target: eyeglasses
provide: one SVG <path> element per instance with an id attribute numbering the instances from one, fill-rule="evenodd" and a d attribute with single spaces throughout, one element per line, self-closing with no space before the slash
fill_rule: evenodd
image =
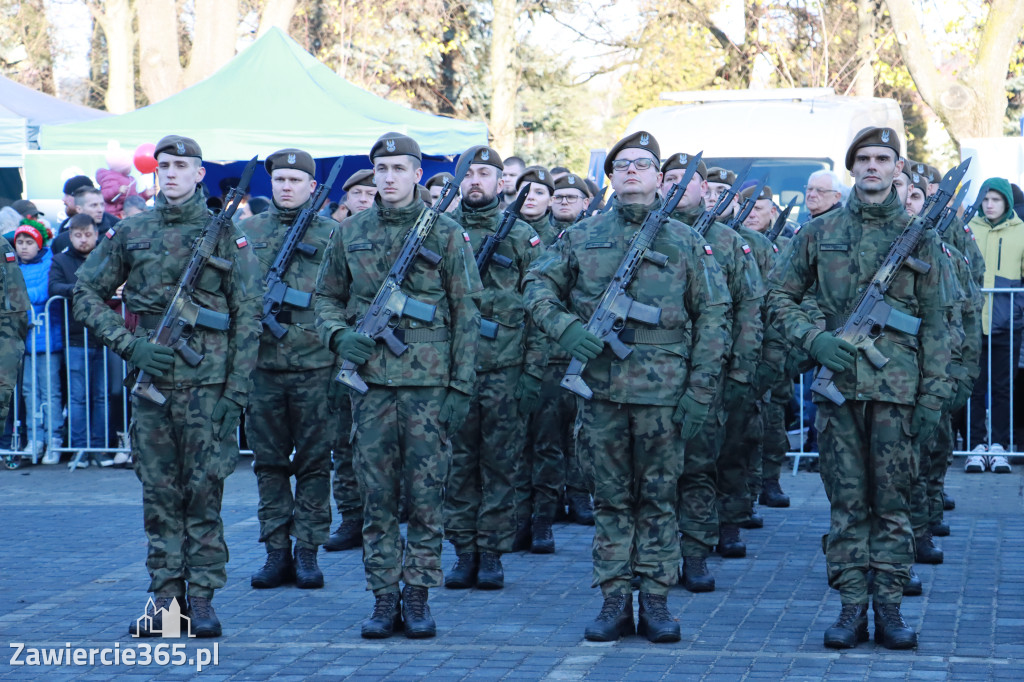
<path id="1" fill-rule="evenodd" d="M 612 162 L 612 168 L 616 171 L 627 171 L 631 164 L 638 170 L 646 170 L 652 167 L 655 163 L 654 159 L 643 157 L 645 158 L 629 159 L 617 159 Z"/>
<path id="2" fill-rule="evenodd" d="M 807 186 L 809 187 L 805 187 L 805 193 L 808 194 L 814 193 L 817 194 L 834 193 L 838 193 L 838 191 L 830 189 L 825 189 L 813 187 Z"/>
<path id="3" fill-rule="evenodd" d="M 574 195 L 554 195 L 552 200 L 556 203 L 573 204 L 578 202 L 582 200 L 582 198 L 578 196 Z"/>

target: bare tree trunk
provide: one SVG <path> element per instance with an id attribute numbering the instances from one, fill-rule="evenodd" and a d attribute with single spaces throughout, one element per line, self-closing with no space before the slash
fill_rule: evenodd
<path id="1" fill-rule="evenodd" d="M 101 7 L 97 0 L 91 0 L 88 4 L 89 9 L 103 31 L 107 43 L 108 59 L 108 80 L 105 98 L 105 105 L 108 111 L 115 114 L 124 113 L 135 109 L 135 86 L 134 53 L 136 37 L 133 27 L 134 14 L 131 0 L 107 0 Z"/>
<path id="2" fill-rule="evenodd" d="M 493 146 L 502 156 L 513 154 L 515 141 L 515 111 L 517 84 L 517 65 L 515 35 L 516 0 L 493 0 L 494 15 L 490 53 L 491 83 L 491 108 L 489 125 Z"/>
<path id="3" fill-rule="evenodd" d="M 139 70 L 141 85 L 150 103 L 154 103 L 178 92 L 183 88 L 183 79 L 184 71 L 181 65 L 177 26 L 178 22 L 175 0 L 135 0 L 139 41 Z"/>
<path id="4" fill-rule="evenodd" d="M 278 27 L 287 33 L 289 28 L 290 23 L 295 11 L 297 0 L 266 0 L 265 4 L 261 13 L 260 23 L 258 28 L 257 37 L 261 36 L 274 26 Z"/>
<path id="5" fill-rule="evenodd" d="M 857 62 L 856 71 L 852 87 L 852 94 L 856 96 L 869 97 L 874 97 L 874 70 L 872 64 L 874 52 L 875 12 L 876 11 L 875 0 L 857 0 L 857 49 L 856 54 Z"/>
<path id="6" fill-rule="evenodd" d="M 234 56 L 239 18 L 239 0 L 195 0 L 195 29 L 193 46 L 184 77 L 184 86 L 190 86 L 211 75 Z"/>

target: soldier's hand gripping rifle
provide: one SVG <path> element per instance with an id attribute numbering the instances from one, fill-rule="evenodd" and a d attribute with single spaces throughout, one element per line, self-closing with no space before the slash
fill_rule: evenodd
<path id="1" fill-rule="evenodd" d="M 790 201 L 787 206 L 777 218 L 776 222 L 769 231 L 765 233 L 766 238 L 773 243 L 775 242 L 785 227 L 786 222 L 796 203 L 796 197 L 793 197 Z"/>
<path id="2" fill-rule="evenodd" d="M 424 208 L 406 236 L 401 252 L 385 278 L 366 313 L 359 321 L 354 331 L 376 341 L 381 340 L 395 356 L 401 355 L 409 348 L 389 324 L 394 318 L 409 317 L 426 323 L 433 322 L 436 306 L 409 297 L 401 288 L 404 279 L 416 258 L 422 258 L 434 266 L 442 260 L 440 255 L 423 246 L 438 219 L 447 209 L 456 196 L 460 185 L 479 147 L 472 147 L 462 154 L 453 179 L 446 180 L 438 197 L 433 205 Z M 336 380 L 364 395 L 369 387 L 358 374 L 357 364 L 345 359 Z"/>
<path id="3" fill-rule="evenodd" d="M 520 190 L 514 202 L 505 208 L 495 232 L 486 236 L 476 255 L 476 262 L 481 280 L 492 262 L 504 268 L 511 268 L 514 264 L 511 259 L 497 252 L 497 248 L 507 237 L 519 216 L 520 211 L 529 193 L 530 183 L 526 183 Z M 497 339 L 498 323 L 489 319 L 481 318 L 480 332 L 483 337 L 492 340 Z"/>
<path id="4" fill-rule="evenodd" d="M 731 228 L 735 230 L 740 226 L 749 215 L 766 183 L 768 176 L 764 176 L 755 187 L 753 192 L 744 200 L 736 214 L 727 224 Z"/>
<path id="5" fill-rule="evenodd" d="M 662 226 L 676 207 L 700 162 L 702 152 L 693 159 L 681 181 L 671 187 L 659 209 L 649 212 L 638 232 L 634 236 L 627 252 L 594 312 L 585 326 L 586 330 L 608 344 L 619 359 L 626 359 L 634 350 L 620 339 L 619 335 L 627 319 L 653 325 L 660 323 L 661 309 L 636 301 L 626 291 L 644 260 L 648 260 L 661 268 L 667 261 L 667 255 L 652 250 L 651 246 Z M 594 394 L 581 377 L 587 363 L 573 357 L 559 385 L 589 400 Z"/>
<path id="6" fill-rule="evenodd" d="M 316 248 L 302 241 L 309 227 L 326 201 L 343 163 L 344 156 L 336 161 L 325 183 L 318 186 L 312 197 L 311 205 L 299 213 L 286 234 L 284 242 L 264 280 L 265 286 L 263 305 L 262 324 L 277 338 L 282 338 L 288 329 L 276 319 L 284 303 L 296 308 L 309 308 L 313 294 L 288 287 L 283 280 L 297 250 L 310 257 L 316 254 Z"/>
<path id="7" fill-rule="evenodd" d="M 180 278 L 175 292 L 168 305 L 158 326 L 150 336 L 150 342 L 172 349 L 190 366 L 196 367 L 205 357 L 186 345 L 197 327 L 226 332 L 230 325 L 229 315 L 201 307 L 192 300 L 192 293 L 206 267 L 213 267 L 224 272 L 230 271 L 233 262 L 213 255 L 222 232 L 231 224 L 231 220 L 244 195 L 255 168 L 257 159 L 253 157 L 245 167 L 238 185 L 229 192 L 225 199 L 225 209 L 209 219 Z M 166 402 L 166 397 L 154 386 L 148 373 L 139 371 L 133 382 L 129 379 L 132 394 L 161 406 Z"/>
<path id="8" fill-rule="evenodd" d="M 941 182 L 930 210 L 926 215 L 915 216 L 907 227 L 892 245 L 884 261 L 861 296 L 845 323 L 833 333 L 861 350 L 874 367 L 881 369 L 889 360 L 875 346 L 876 340 L 889 328 L 914 336 L 918 333 L 921 319 L 894 309 L 883 297 L 903 265 L 920 274 L 927 274 L 931 265 L 911 256 L 928 229 L 935 227 L 944 209 L 970 163 L 968 159 L 949 172 Z M 821 366 L 811 386 L 811 390 L 841 406 L 846 400 L 836 387 L 833 380 L 834 372 L 826 366 Z"/>
<path id="9" fill-rule="evenodd" d="M 751 164 L 748 164 L 736 181 L 730 186 L 721 192 L 713 207 L 706 208 L 694 223 L 693 228 L 699 234 L 704 237 L 711 224 L 717 220 L 719 216 L 725 212 L 731 203 L 737 192 L 736 188 L 741 186 L 743 182 L 745 182 L 751 168 Z"/>

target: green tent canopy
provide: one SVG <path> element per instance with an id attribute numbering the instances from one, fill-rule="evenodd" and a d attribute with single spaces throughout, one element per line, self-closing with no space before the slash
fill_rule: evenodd
<path id="1" fill-rule="evenodd" d="M 439 156 L 458 154 L 470 146 L 488 142 L 485 123 L 457 120 L 416 111 L 388 101 L 355 86 L 326 67 L 282 31 L 274 27 L 210 77 L 160 102 L 122 115 L 78 123 L 43 127 L 40 136 L 40 149 L 68 151 L 102 151 L 112 139 L 128 150 L 171 133 L 193 137 L 200 143 L 206 160 L 227 161 L 265 155 L 279 148 L 292 147 L 304 149 L 317 158 L 367 154 L 372 143 L 383 134 L 393 131 L 409 135 L 418 141 L 424 154 Z"/>

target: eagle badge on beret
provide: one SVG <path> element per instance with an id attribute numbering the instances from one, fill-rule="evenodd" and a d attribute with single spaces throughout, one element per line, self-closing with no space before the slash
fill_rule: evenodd
<path id="1" fill-rule="evenodd" d="M 890 134 L 888 130 L 883 130 L 881 133 L 881 141 L 886 144 L 888 144 L 890 139 Z"/>
<path id="2" fill-rule="evenodd" d="M 919 183 L 920 181 L 920 176 L 916 173 L 912 173 L 912 182 L 915 183 Z"/>
<path id="3" fill-rule="evenodd" d="M 723 169 L 724 170 L 720 170 L 718 174 L 720 178 L 724 180 L 725 179 L 727 178 L 727 171 Z"/>
<path id="4" fill-rule="evenodd" d="M 545 179 L 545 175 L 544 171 L 539 171 L 538 174 L 538 178 L 543 181 Z"/>
<path id="5" fill-rule="evenodd" d="M 684 165 L 688 164 L 688 155 L 684 153 L 682 154 L 681 154 L 679 158 L 679 162 Z"/>
<path id="6" fill-rule="evenodd" d="M 292 153 L 287 155 L 287 162 L 290 164 L 295 164 L 296 162 L 296 154 Z"/>
<path id="7" fill-rule="evenodd" d="M 639 141 L 640 145 L 645 145 L 649 144 L 650 140 L 650 138 L 648 134 L 645 133 L 640 136 Z"/>
<path id="8" fill-rule="evenodd" d="M 394 139 L 388 139 L 385 143 L 386 150 L 389 152 L 394 152 L 396 149 L 396 145 Z"/>
<path id="9" fill-rule="evenodd" d="M 483 161 L 488 161 L 489 159 L 489 150 L 485 149 L 480 152 L 480 159 Z"/>
<path id="10" fill-rule="evenodd" d="M 568 185 L 569 184 L 574 185 L 575 183 L 575 177 L 571 175 L 567 178 Z"/>
<path id="11" fill-rule="evenodd" d="M 186 151 L 184 142 L 180 141 L 179 140 L 176 144 L 176 149 L 179 155 L 183 155 Z"/>

